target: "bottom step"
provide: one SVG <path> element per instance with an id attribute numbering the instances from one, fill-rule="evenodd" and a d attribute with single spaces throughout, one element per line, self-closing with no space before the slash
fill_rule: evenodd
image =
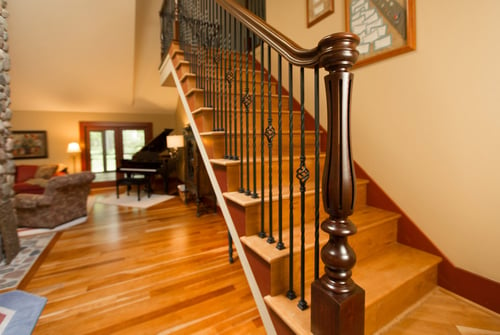
<path id="1" fill-rule="evenodd" d="M 372 334 L 428 293 L 437 285 L 437 266 L 441 259 L 433 255 L 399 244 L 395 244 L 360 262 L 355 267 L 353 271 L 353 280 L 366 291 L 365 310 L 365 334 Z M 266 295 L 265 300 L 272 312 L 282 319 L 295 334 L 310 334 L 310 309 L 301 312 L 297 307 L 298 298 L 292 301 L 281 295 L 272 297 Z M 310 304 L 310 284 L 306 284 L 306 299 Z"/>

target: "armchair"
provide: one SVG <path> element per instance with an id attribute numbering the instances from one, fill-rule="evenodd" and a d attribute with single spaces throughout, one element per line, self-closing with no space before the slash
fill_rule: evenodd
<path id="1" fill-rule="evenodd" d="M 52 177 L 48 182 L 43 194 L 26 194 L 20 193 L 16 195 L 14 201 L 17 217 L 18 227 L 53 228 L 59 225 L 87 215 L 87 198 L 90 191 L 90 185 L 95 176 L 92 172 L 86 171 L 78 173 Z"/>

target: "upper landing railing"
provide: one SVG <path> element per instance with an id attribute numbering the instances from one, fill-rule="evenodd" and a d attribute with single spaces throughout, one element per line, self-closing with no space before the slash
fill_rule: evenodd
<path id="1" fill-rule="evenodd" d="M 356 228 L 349 218 L 353 212 L 356 184 L 350 144 L 350 104 L 353 75 L 350 71 L 358 56 L 356 49 L 360 39 L 352 33 L 335 33 L 322 38 L 312 50 L 302 48 L 261 19 L 266 14 L 263 1 L 247 1 L 247 9 L 230 0 L 165 0 L 160 14 L 162 19 L 162 58 L 166 55 L 171 42 L 177 40 L 196 77 L 196 86 L 203 91 L 204 105 L 212 109 L 213 130 L 224 135 L 224 158 L 240 163 L 239 192 L 261 202 L 260 236 L 281 250 L 289 249 L 289 284 L 287 295 L 289 299 L 299 298 L 297 304 L 300 309 L 308 309 L 309 305 L 305 298 L 305 284 L 307 280 L 306 231 L 312 231 L 314 236 L 314 254 L 311 293 L 311 329 L 314 334 L 364 334 L 364 291 L 351 280 L 351 271 L 356 261 L 355 254 L 348 242 L 348 237 L 356 233 Z M 326 154 L 320 154 L 320 99 L 326 98 L 327 121 Z M 315 91 L 306 96 L 314 96 L 314 121 L 312 127 L 306 126 L 305 91 L 311 88 Z M 325 266 L 322 276 L 319 271 L 320 260 L 319 227 L 329 235 L 329 241 L 321 248 L 321 259 Z M 325 84 L 326 92 L 319 92 L 319 68 L 326 69 Z M 305 70 L 314 72 L 314 85 L 304 85 Z M 298 89 L 300 101 L 294 101 L 294 76 L 299 77 Z M 298 242 L 294 240 L 294 224 L 299 227 Z M 299 269 L 295 269 L 294 255 L 300 257 Z M 288 66 L 288 75 L 282 69 L 284 61 Z M 322 194 L 323 209 L 318 205 Z M 300 271 L 300 279 L 293 278 Z M 320 215 L 326 217 L 320 224 Z M 323 169 L 322 182 L 319 175 Z"/>

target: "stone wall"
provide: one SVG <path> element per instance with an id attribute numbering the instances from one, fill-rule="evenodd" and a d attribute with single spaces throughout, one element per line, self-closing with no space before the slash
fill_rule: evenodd
<path id="1" fill-rule="evenodd" d="M 0 202 L 5 202 L 12 198 L 13 194 L 13 186 L 15 175 L 15 165 L 12 159 L 12 155 L 13 141 L 11 137 L 11 122 L 12 112 L 10 108 L 10 76 L 9 78 L 10 63 L 8 41 L 8 27 L 7 20 L 8 16 L 7 5 L 7 0 L 1 0 L 0 27 Z"/>
<path id="2" fill-rule="evenodd" d="M 14 194 L 13 187 L 15 176 L 15 165 L 12 158 L 13 141 L 11 137 L 11 122 L 12 112 L 10 108 L 10 79 L 9 75 L 10 65 L 8 42 L 8 29 L 7 20 L 8 16 L 7 5 L 7 0 L 1 0 L 0 27 L 0 233 L 1 237 L 0 242 L 0 260 L 4 260 L 7 265 L 15 257 L 21 247 L 17 233 L 17 220 L 13 205 L 12 199 Z"/>

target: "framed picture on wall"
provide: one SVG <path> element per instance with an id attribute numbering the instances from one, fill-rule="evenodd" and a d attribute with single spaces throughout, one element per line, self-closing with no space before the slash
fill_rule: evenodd
<path id="1" fill-rule="evenodd" d="M 334 0 L 307 0 L 307 27 L 311 27 L 314 24 L 318 22 L 322 19 L 334 12 Z"/>
<path id="2" fill-rule="evenodd" d="M 415 25 L 415 0 L 345 0 L 346 22 L 346 30 L 357 34 L 360 38 L 360 43 L 358 47 L 359 57 L 355 67 L 362 66 L 368 64 L 410 51 L 415 50 L 416 46 Z"/>
<path id="3" fill-rule="evenodd" d="M 12 131 L 13 145 L 13 159 L 25 159 L 44 158 L 48 158 L 47 139 L 47 131 Z"/>

